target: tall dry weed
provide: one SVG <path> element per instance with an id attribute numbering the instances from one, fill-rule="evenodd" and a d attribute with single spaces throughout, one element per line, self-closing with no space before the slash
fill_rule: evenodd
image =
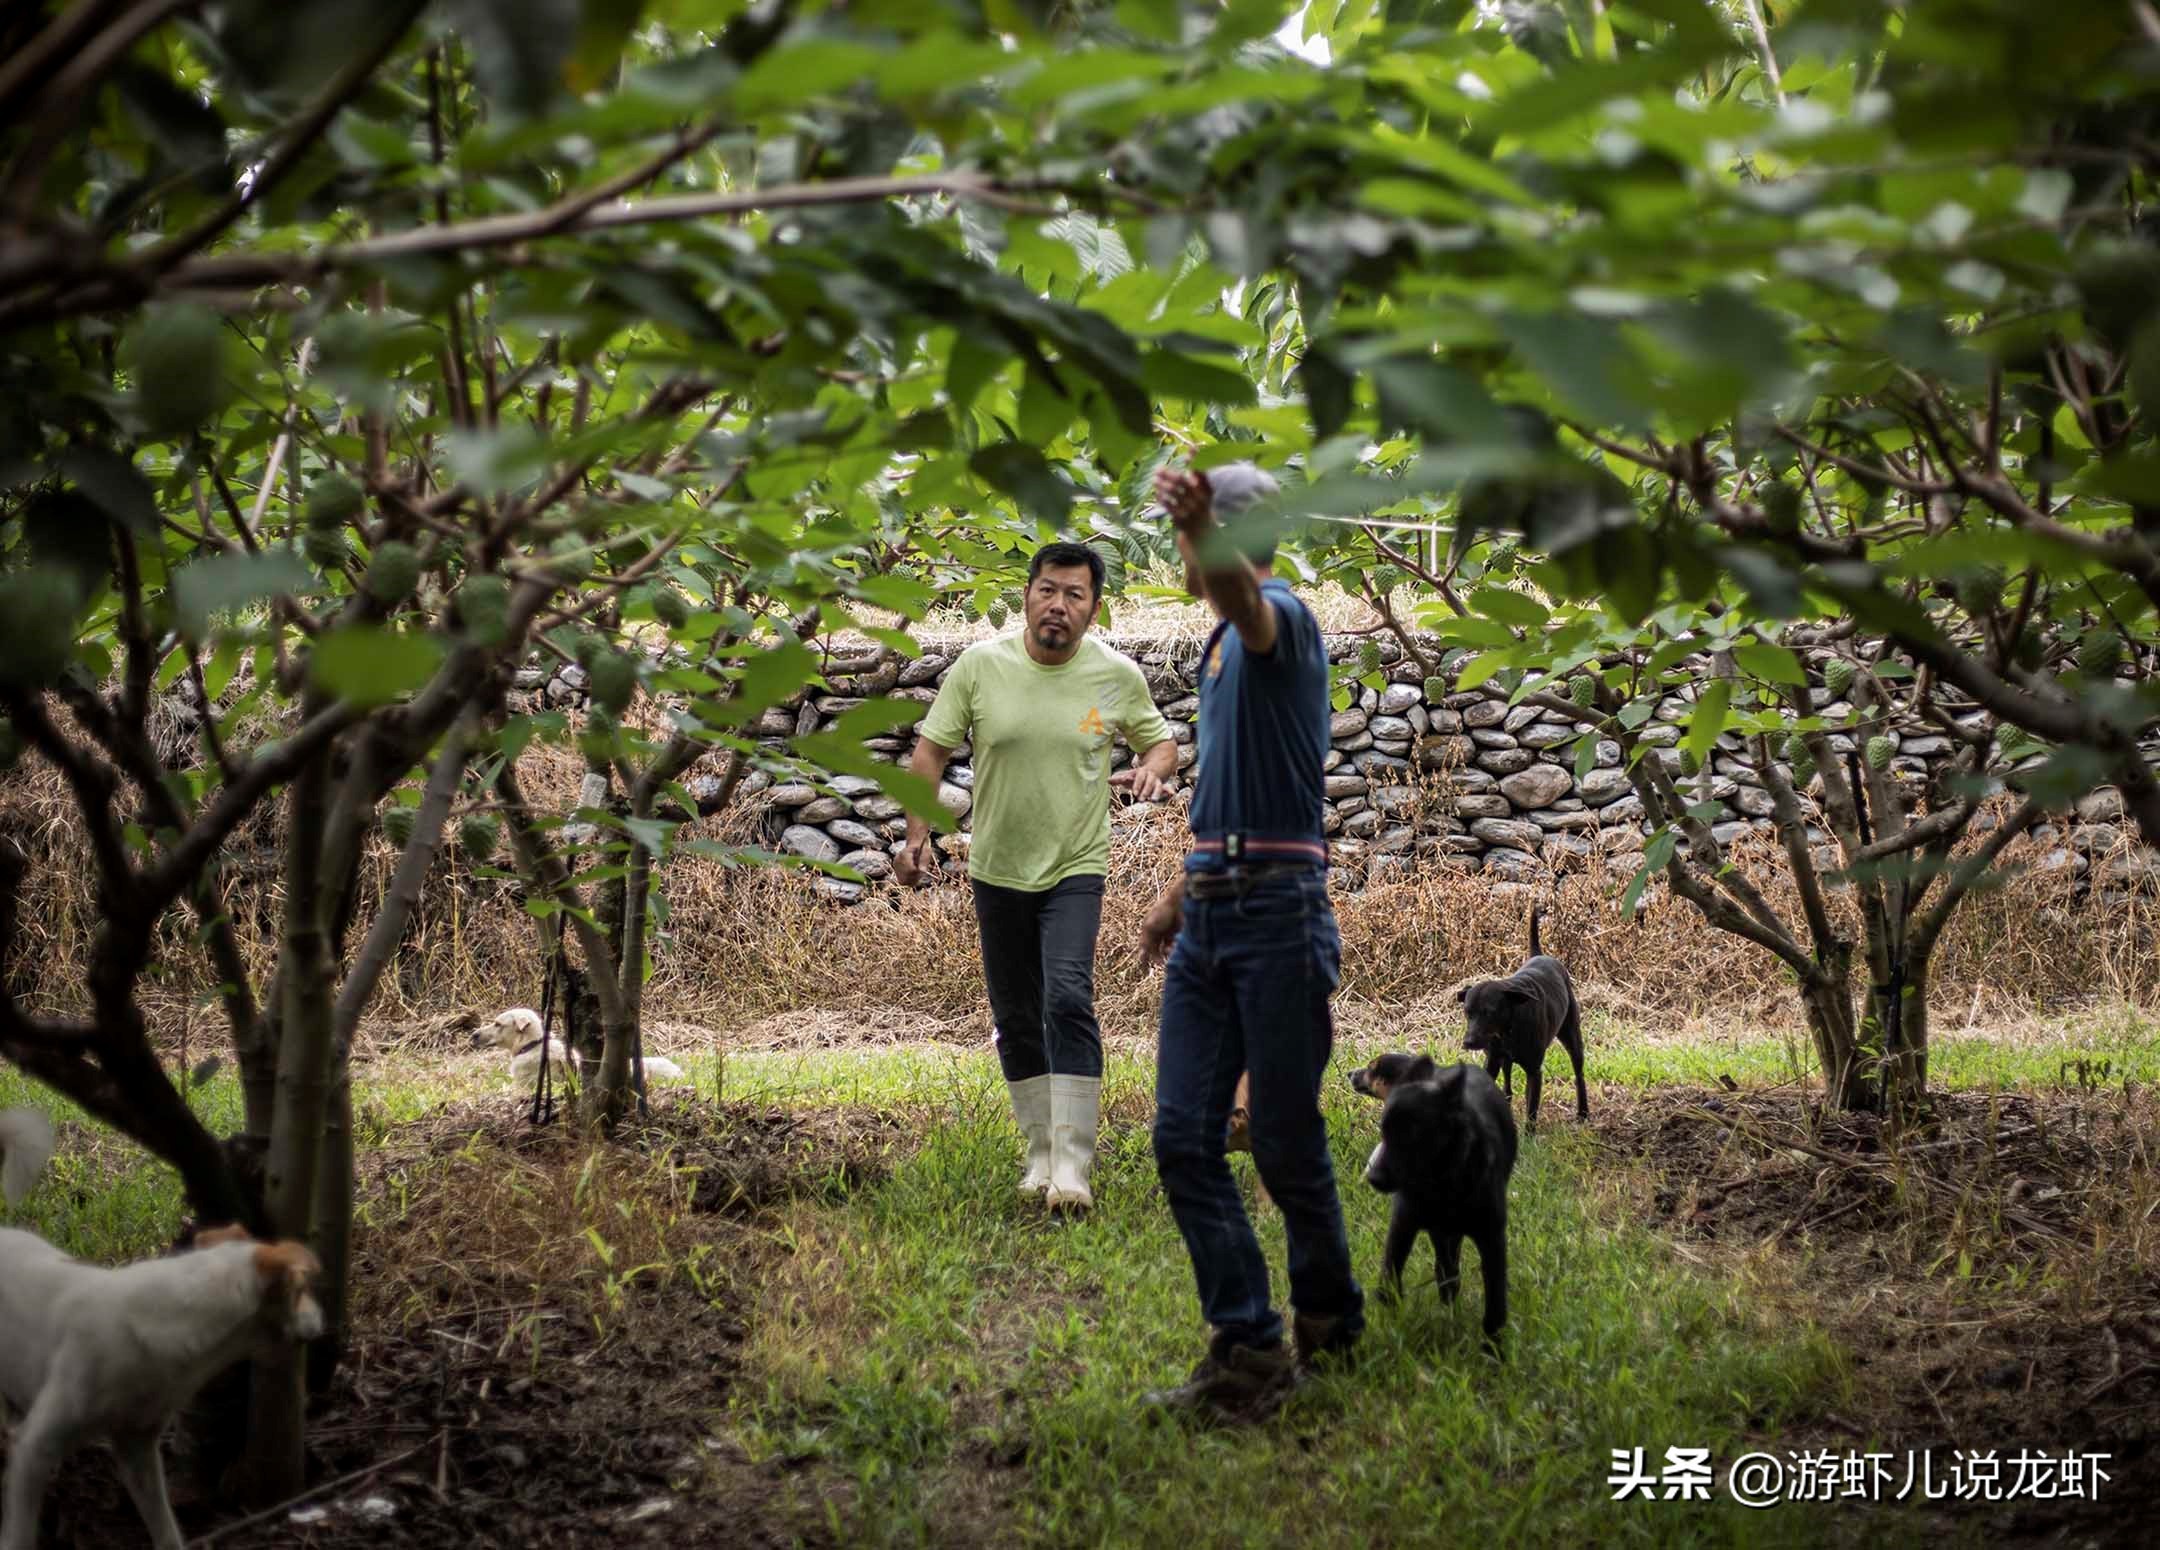
<path id="1" fill-rule="evenodd" d="M 1434 1003 L 1464 978 L 1509 971 L 1525 953 L 1528 904 L 1545 905 L 1544 943 L 1567 960 L 1588 1005 L 1632 1022 L 1761 1021 L 1791 1014 L 1786 971 L 1768 953 L 1705 924 L 1692 907 L 1653 889 L 1641 914 L 1625 919 L 1615 905 L 1628 876 L 1598 858 L 1533 885 L 1512 885 L 1426 857 L 1335 894 L 1344 945 L 1342 994 L 1380 1010 Z M 811 877 L 682 856 L 662 873 L 668 914 L 645 999 L 650 1018 L 727 1032 L 790 1010 L 904 1008 L 926 1019 L 974 1020 L 982 1007 L 975 923 L 965 884 L 950 882 L 912 893 L 885 886 L 852 907 L 821 897 Z M 2160 995 L 2160 900 L 2081 893 L 2068 872 L 2028 869 L 1966 903 L 1940 947 L 1935 980 L 1939 1027 L 1961 1022 L 1972 1008 L 2028 1013 L 2105 999 L 2151 1005 Z M 453 842 L 437 868 L 372 1008 L 377 1027 L 535 1000 L 540 992 L 539 933 L 513 882 L 481 876 Z M 17 993 L 52 1011 L 84 1008 L 83 972 L 96 919 L 89 862 L 60 783 L 19 772 L 0 787 L 0 827 L 33 857 L 21 919 L 26 941 L 10 969 Z M 1151 1025 L 1160 981 L 1140 972 L 1136 952 L 1141 914 L 1176 873 L 1186 837 L 1181 813 L 1167 810 L 1117 815 L 1097 972 L 1098 1008 L 1112 1032 L 1145 1032 Z M 279 916 L 276 809 L 264 809 L 230 846 L 226 897 L 248 963 L 267 978 Z M 215 979 L 185 914 L 174 914 L 163 931 L 160 977 L 145 990 L 154 1021 L 176 1036 L 186 1006 L 214 1000 Z M 537 801 L 564 808 L 574 801 L 580 770 L 573 752 L 542 748 L 526 754 L 526 787 Z M 1791 877 L 1773 845 L 1749 842 L 1732 857 L 1791 920 L 1800 918 Z M 367 849 L 362 901 L 382 896 L 396 856 L 379 837 Z M 756 838 L 756 815 L 737 811 L 699 824 L 700 837 Z M 2043 847 L 2021 841 L 2008 859 L 2034 860 Z M 1850 898 L 1834 894 L 1834 909 L 1856 930 Z"/>

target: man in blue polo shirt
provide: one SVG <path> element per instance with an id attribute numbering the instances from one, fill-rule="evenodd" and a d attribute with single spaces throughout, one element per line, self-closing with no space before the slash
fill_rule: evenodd
<path id="1" fill-rule="evenodd" d="M 1363 1294 L 1352 1270 L 1318 1090 L 1333 1047 L 1330 999 L 1339 979 L 1340 939 L 1328 896 L 1322 817 L 1331 714 L 1327 656 L 1318 623 L 1287 585 L 1272 579 L 1273 537 L 1239 542 L 1216 522 L 1276 492 L 1274 479 L 1247 463 L 1200 475 L 1164 469 L 1156 491 L 1174 525 L 1190 591 L 1206 599 L 1221 621 L 1206 647 L 1201 670 L 1197 771 L 1189 814 L 1194 843 L 1182 879 L 1154 904 L 1143 926 L 1143 954 L 1150 963 L 1169 958 L 1160 1021 L 1154 1148 L 1159 1176 L 1192 1262 L 1203 1315 L 1213 1331 L 1208 1351 L 1183 1385 L 1147 1395 L 1147 1404 L 1226 1421 L 1264 1420 L 1317 1360 L 1347 1352 L 1363 1328 Z M 1283 1319 L 1271 1302 L 1266 1263 L 1225 1158 L 1226 1126 L 1240 1072 L 1249 1072 L 1250 1141 L 1260 1177 L 1285 1220 L 1295 1350 L 1285 1349 Z"/>

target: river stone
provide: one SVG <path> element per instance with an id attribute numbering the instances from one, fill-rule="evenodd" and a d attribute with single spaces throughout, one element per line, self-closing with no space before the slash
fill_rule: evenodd
<path id="1" fill-rule="evenodd" d="M 1393 683 L 1381 694 L 1378 705 L 1381 716 L 1399 716 L 1422 702 L 1422 690 L 1419 686 L 1403 683 Z"/>
<path id="2" fill-rule="evenodd" d="M 2125 815 L 2124 801 L 2120 789 L 2113 787 L 2103 787 L 2090 792 L 2077 801 L 2075 811 L 2078 818 L 2087 823 L 2118 821 Z"/>
<path id="3" fill-rule="evenodd" d="M 1567 795 L 1573 786 L 1572 775 L 1566 770 L 1552 764 L 1537 764 L 1500 780 L 1500 788 L 1503 794 L 1519 808 L 1528 809 L 1542 808 Z"/>
<path id="4" fill-rule="evenodd" d="M 857 850 L 870 849 L 882 843 L 877 831 L 867 825 L 849 818 L 839 818 L 832 821 L 826 826 L 827 832 L 832 838 L 844 846 Z"/>
<path id="5" fill-rule="evenodd" d="M 882 880 L 892 875 L 893 867 L 890 858 L 883 849 L 864 848 L 846 853 L 841 858 L 841 864 L 858 871 L 866 880 Z"/>
<path id="6" fill-rule="evenodd" d="M 1578 862 L 1587 863 L 1595 853 L 1595 847 L 1589 839 L 1574 833 L 1548 833 L 1541 854 L 1549 864 L 1564 856 Z"/>
<path id="7" fill-rule="evenodd" d="M 973 802 L 972 792 L 948 780 L 940 783 L 937 794 L 939 804 L 957 817 L 965 816 L 971 809 Z"/>
<path id="8" fill-rule="evenodd" d="M 1517 733 L 1542 719 L 1546 714 L 1543 707 L 1533 704 L 1521 704 L 1509 710 L 1502 723 L 1503 729 L 1511 733 Z"/>
<path id="9" fill-rule="evenodd" d="M 802 824 L 787 826 L 781 837 L 782 847 L 794 854 L 814 861 L 837 862 L 842 853 L 840 847 L 822 830 Z"/>
<path id="10" fill-rule="evenodd" d="M 1758 787 L 1739 787 L 1730 799 L 1733 806 L 1741 813 L 1750 817 L 1771 817 L 1774 813 L 1774 799 L 1769 792 Z"/>
<path id="11" fill-rule="evenodd" d="M 1497 794 L 1465 794 L 1454 799 L 1457 816 L 1465 820 L 1486 819 L 1512 819 L 1514 808 L 1506 798 Z"/>
<path id="12" fill-rule="evenodd" d="M 1522 820 L 1483 818 L 1470 824 L 1470 832 L 1490 845 L 1530 852 L 1534 852 L 1543 840 L 1543 832 L 1536 824 Z"/>
<path id="13" fill-rule="evenodd" d="M 1343 798 L 1364 795 L 1368 788 L 1368 783 L 1361 775 L 1326 775 L 1324 782 L 1325 797 L 1330 801 L 1339 800 Z"/>
<path id="14" fill-rule="evenodd" d="M 1351 762 L 1355 769 L 1370 780 L 1375 778 L 1375 772 L 1406 772 L 1411 767 L 1406 759 L 1374 749 L 1355 755 Z"/>
<path id="15" fill-rule="evenodd" d="M 1373 808 L 1385 814 L 1400 814 L 1415 810 L 1425 795 L 1418 787 L 1402 784 L 1381 786 L 1372 792 L 1370 799 Z"/>
<path id="16" fill-rule="evenodd" d="M 1508 708 L 1503 701 L 1481 698 L 1462 710 L 1463 725 L 1470 728 L 1499 727 L 1508 717 Z"/>
<path id="17" fill-rule="evenodd" d="M 1595 812 L 1584 810 L 1565 811 L 1539 810 L 1530 814 L 1533 821 L 1549 834 L 1556 832 L 1596 831 L 1599 827 L 1599 818 Z"/>
<path id="18" fill-rule="evenodd" d="M 1367 809 L 1353 814 L 1343 821 L 1343 833 L 1350 838 L 1362 840 L 1372 838 L 1380 832 L 1383 820 L 1378 812 Z"/>
<path id="19" fill-rule="evenodd" d="M 1487 874 L 1513 881 L 1525 880 L 1539 875 L 1542 869 L 1535 855 L 1510 847 L 1497 847 L 1485 852 L 1482 869 Z"/>
<path id="20" fill-rule="evenodd" d="M 1558 722 L 1542 722 L 1526 728 L 1518 734 L 1518 743 L 1524 747 L 1539 750 L 1555 748 L 1574 742 L 1580 735 L 1575 729 L 1567 724 Z"/>
<path id="21" fill-rule="evenodd" d="M 796 816 L 799 823 L 821 825 L 845 816 L 852 811 L 852 805 L 842 798 L 821 796 L 799 809 Z"/>
<path id="22" fill-rule="evenodd" d="M 1535 755 L 1526 750 L 1513 748 L 1487 750 L 1480 753 L 1476 762 L 1483 769 L 1497 776 L 1505 777 L 1527 769 L 1536 762 Z"/>
<path id="23" fill-rule="evenodd" d="M 1365 710 L 1353 708 L 1332 714 L 1330 728 L 1330 739 L 1344 739 L 1352 737 L 1366 730 L 1370 719 Z"/>
<path id="24" fill-rule="evenodd" d="M 1631 789 L 1629 778 L 1624 771 L 1611 768 L 1595 768 L 1585 775 L 1580 784 L 1580 793 L 1585 802 L 1592 806 L 1602 806 L 1612 802 L 1629 793 Z"/>
<path id="25" fill-rule="evenodd" d="M 791 809 L 804 807 L 819 799 L 817 791 L 809 785 L 800 783 L 790 783 L 774 787 L 769 794 L 769 801 L 776 807 Z"/>

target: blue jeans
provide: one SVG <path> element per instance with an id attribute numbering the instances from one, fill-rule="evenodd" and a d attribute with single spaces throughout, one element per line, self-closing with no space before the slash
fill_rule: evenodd
<path id="1" fill-rule="evenodd" d="M 1049 1074 L 1100 1077 L 1102 1070 L 1101 1036 L 1093 1004 L 1093 968 L 1105 883 L 1099 874 L 1070 877 L 1037 893 L 972 882 L 997 1052 L 1005 1080 L 1017 1082 Z"/>
<path id="2" fill-rule="evenodd" d="M 1347 1334 L 1362 1328 L 1363 1295 L 1352 1269 L 1318 1089 L 1333 1048 L 1329 1001 L 1340 976 L 1340 939 L 1321 868 L 1263 878 L 1242 898 L 1185 901 L 1183 924 L 1168 966 L 1162 1004 L 1153 1141 L 1159 1176 L 1193 1265 L 1203 1314 L 1221 1342 L 1263 1347 L 1279 1342 L 1284 1320 L 1271 1305 L 1266 1262 L 1225 1158 L 1226 1125 L 1239 1075 L 1249 1070 L 1250 1137 L 1257 1171 L 1286 1222 L 1291 1305 L 1306 1316 L 1342 1316 Z"/>

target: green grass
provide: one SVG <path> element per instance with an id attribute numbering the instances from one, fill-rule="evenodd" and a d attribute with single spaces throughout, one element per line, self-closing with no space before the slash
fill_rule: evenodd
<path id="1" fill-rule="evenodd" d="M 708 1056 L 689 1062 L 701 1090 L 739 1101 L 877 1107 L 902 1114 L 912 1134 L 879 1184 L 801 1202 L 757 1235 L 769 1247 L 743 1285 L 750 1338 L 721 1423 L 757 1462 L 782 1461 L 779 1508 L 804 1535 L 900 1545 L 978 1538 L 1059 1546 L 1464 1543 L 1808 1544 L 1854 1527 L 1850 1506 L 1747 1513 L 1727 1503 L 1612 1503 L 1606 1479 L 1612 1449 L 1641 1447 L 1654 1468 L 1668 1446 L 1708 1447 L 1721 1466 L 1840 1405 L 1849 1378 L 1832 1344 L 1812 1327 L 1766 1324 L 1741 1281 L 1686 1266 L 1658 1238 L 1627 1223 L 1609 1157 L 1566 1124 L 1525 1145 L 1513 1186 L 1511 1357 L 1497 1366 L 1478 1347 L 1482 1290 L 1471 1250 L 1462 1300 L 1440 1305 L 1422 1248 L 1403 1305 L 1374 1309 L 1357 1370 L 1323 1380 L 1259 1432 L 1212 1434 L 1143 1421 L 1136 1395 L 1182 1376 L 1204 1341 L 1184 1252 L 1157 1187 L 1146 1133 L 1153 1060 L 1128 1053 L 1110 1060 L 1096 1212 L 1084 1225 L 1051 1226 L 1012 1193 L 1018 1146 L 990 1051 L 900 1047 Z M 71 1251 L 107 1261 L 161 1249 L 181 1212 L 173 1174 L 9 1070 L 0 1070 L 0 1106 L 31 1102 L 67 1125 L 51 1179 L 14 1218 Z M 2013 1038 L 1939 1037 L 1931 1070 L 1940 1086 L 2040 1088 L 2160 1080 L 2160 1028 L 2120 1011 Z M 1673 1041 L 1602 1023 L 1590 1029 L 1592 1080 L 1627 1087 L 1811 1081 L 1809 1051 L 1772 1036 Z M 1369 1281 L 1378 1261 L 1387 1203 L 1358 1179 L 1377 1113 L 1347 1088 L 1346 1071 L 1387 1046 L 1455 1050 L 1454 1029 L 1343 1041 L 1325 1091 L 1355 1264 Z M 357 1105 L 363 1146 L 451 1100 L 501 1085 L 469 1067 L 362 1071 Z M 228 1073 L 190 1095 L 213 1131 L 238 1125 L 240 1092 Z M 1278 1290 L 1283 1286 L 1280 1216 L 1256 1211 Z M 364 1221 L 401 1209 L 393 1195 L 362 1201 Z"/>
<path id="2" fill-rule="evenodd" d="M 1559 1132 L 1526 1146 L 1512 1189 L 1512 1358 L 1500 1367 L 1479 1352 L 1480 1291 L 1471 1250 L 1462 1301 L 1442 1306 L 1423 1255 L 1399 1310 L 1375 1307 L 1357 1371 L 1325 1380 L 1259 1433 L 1209 1434 L 1148 1424 L 1133 1403 L 1142 1390 L 1181 1378 L 1204 1342 L 1186 1259 L 1156 1185 L 1144 1127 L 1115 1125 L 1103 1137 L 1096 1212 L 1083 1226 L 1053 1227 L 1014 1196 L 1018 1146 L 990 1063 L 859 1055 L 730 1063 L 730 1085 L 777 1074 L 799 1095 L 822 1066 L 836 1087 L 920 1106 L 926 1141 L 889 1181 L 838 1207 L 803 1208 L 790 1223 L 788 1267 L 766 1288 L 732 1421 L 756 1456 L 819 1463 L 854 1482 L 847 1540 L 937 1543 L 992 1457 L 1025 1458 L 1003 1477 L 1005 1506 L 1026 1539 L 1045 1544 L 1326 1544 L 1616 1541 L 1714 1545 L 1812 1542 L 1823 1525 L 1803 1508 L 1748 1515 L 1726 1504 L 1612 1504 L 1605 1482 L 1611 1448 L 1705 1446 L 1727 1462 L 1786 1418 L 1829 1406 L 1842 1381 L 1838 1361 L 1820 1336 L 1751 1319 L 1739 1285 L 1682 1270 L 1648 1234 L 1613 1225 L 1600 1210 L 1592 1145 Z M 1331 1084 L 1330 1119 L 1355 1263 L 1368 1279 L 1379 1255 L 1387 1203 L 1357 1179 L 1375 1130 L 1372 1106 Z M 1280 1216 L 1258 1212 L 1278 1291 L 1283 1287 Z M 1109 1071 L 1110 1106 L 1148 1073 L 1122 1061 Z"/>
<path id="3" fill-rule="evenodd" d="M 171 1243 L 184 1209 L 179 1175 L 129 1140 L 91 1121 L 72 1103 L 8 1066 L 0 1066 L 0 1108 L 31 1107 L 46 1113 L 62 1131 L 44 1183 L 3 1224 L 34 1230 L 71 1255 L 110 1262 L 157 1253 Z M 467 1091 L 430 1072 L 410 1081 L 390 1083 L 361 1078 L 356 1089 L 355 1125 L 360 1147 L 378 1144 L 392 1129 Z M 238 1079 L 228 1070 L 189 1090 L 189 1104 L 213 1134 L 224 1136 L 240 1129 L 244 1110 Z"/>
<path id="4" fill-rule="evenodd" d="M 1936 1032 L 1929 1051 L 1929 1084 L 1948 1090 L 2050 1089 L 2160 1082 L 2160 1024 L 2128 1007 L 2070 1017 L 2054 1028 L 2013 1038 Z M 1797 1023 L 1785 1036 L 1708 1036 L 1682 1041 L 1649 1039 L 1633 1027 L 1593 1021 L 1585 1031 L 1589 1079 L 1642 1087 L 1671 1085 L 1714 1086 L 1722 1074 L 1745 1086 L 1818 1081 L 1813 1046 Z M 1547 1088 L 1566 1071 L 1566 1057 L 1556 1049 L 1547 1058 Z"/>

